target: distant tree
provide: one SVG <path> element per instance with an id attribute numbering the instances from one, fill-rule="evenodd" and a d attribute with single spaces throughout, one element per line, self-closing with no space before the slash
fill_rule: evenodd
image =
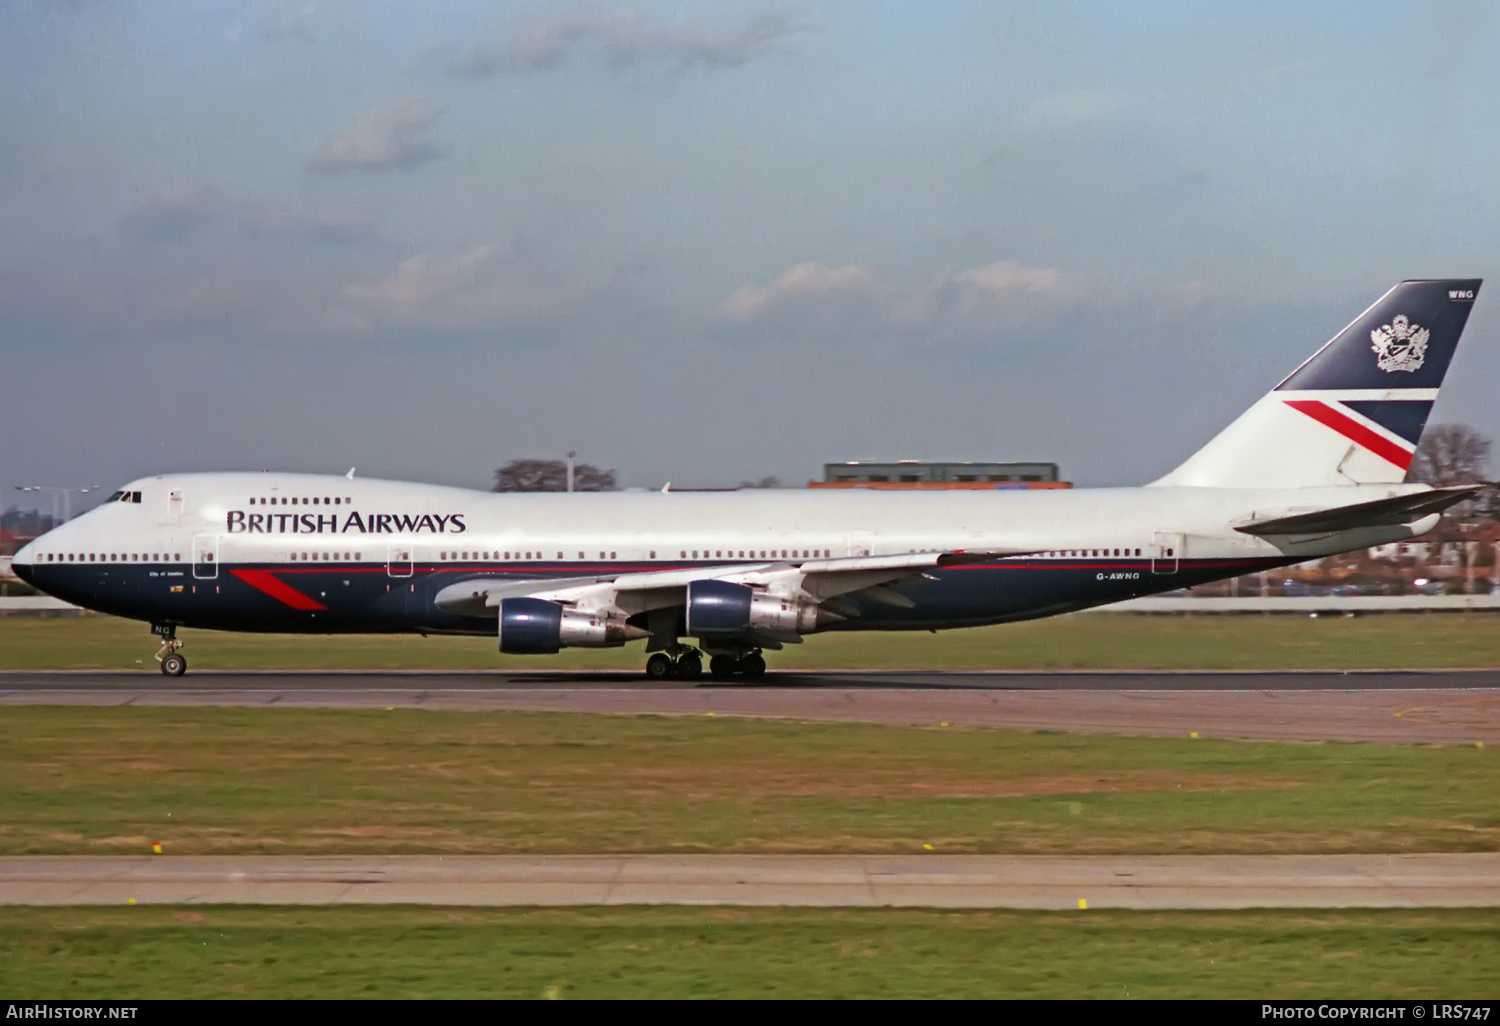
<path id="1" fill-rule="evenodd" d="M 1487 483 L 1487 463 L 1492 444 L 1489 438 L 1472 427 L 1462 424 L 1440 424 L 1429 426 L 1424 430 L 1407 476 L 1407 480 L 1440 487 L 1467 484 Z M 1500 497 L 1491 483 L 1473 497 L 1450 508 L 1445 514 L 1437 534 L 1446 540 L 1454 540 L 1465 528 L 1486 520 L 1500 518 Z"/>
<path id="2" fill-rule="evenodd" d="M 1423 432 L 1408 474 L 1409 480 L 1439 487 L 1484 482 L 1492 443 L 1489 438 L 1466 424 L 1439 424 L 1427 427 Z"/>
<path id="3" fill-rule="evenodd" d="M 545 459 L 516 459 L 495 470 L 493 492 L 563 492 L 567 490 L 567 465 L 565 460 Z M 616 486 L 615 470 L 602 470 L 590 464 L 574 464 L 574 490 L 582 492 L 614 491 Z"/>
<path id="4" fill-rule="evenodd" d="M 741 481 L 738 487 L 742 489 L 761 489 L 780 488 L 781 485 L 778 477 L 771 475 L 758 480 L 759 481 L 745 480 Z"/>
<path id="5" fill-rule="evenodd" d="M 1408 476 L 1408 480 L 1441 487 L 1445 486 L 1486 483 L 1486 487 L 1472 497 L 1449 508 L 1433 532 L 1433 538 L 1445 546 L 1454 545 L 1467 578 L 1474 576 L 1470 565 L 1478 555 L 1478 542 L 1484 522 L 1500 519 L 1500 498 L 1494 485 L 1487 483 L 1487 464 L 1492 444 L 1489 438 L 1472 427 L 1462 424 L 1439 424 L 1427 427 L 1422 434 Z"/>

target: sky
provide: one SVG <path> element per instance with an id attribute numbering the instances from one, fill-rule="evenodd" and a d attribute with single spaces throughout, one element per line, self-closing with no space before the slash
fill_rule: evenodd
<path id="1" fill-rule="evenodd" d="M 1170 470 L 1401 278 L 1495 275 L 1500 234 L 1500 14 L 1484 3 L 768 3 L 284 2 L 0 0 L 0 505 L 29 504 L 19 484 L 114 486 L 156 472 L 233 469 L 345 472 L 484 488 L 507 459 L 576 452 L 631 485 L 717 486 L 773 475 L 797 485 L 838 459 L 1054 460 L 1079 485 L 1140 484 Z M 1500 436 L 1500 297 L 1482 292 L 1434 417 Z"/>

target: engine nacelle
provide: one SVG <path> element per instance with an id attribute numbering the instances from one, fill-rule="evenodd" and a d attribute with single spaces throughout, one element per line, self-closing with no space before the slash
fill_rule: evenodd
<path id="1" fill-rule="evenodd" d="M 614 647 L 624 645 L 627 641 L 647 636 L 647 632 L 605 615 L 569 609 L 558 603 L 542 599 L 519 597 L 502 599 L 499 606 L 498 637 L 500 651 L 509 654 L 554 654 L 564 647 Z"/>
<path id="2" fill-rule="evenodd" d="M 814 603 L 774 596 L 746 585 L 716 580 L 698 580 L 688 584 L 686 610 L 686 635 L 699 638 L 741 635 L 753 630 L 785 635 L 810 633 L 820 625 L 819 607 Z"/>

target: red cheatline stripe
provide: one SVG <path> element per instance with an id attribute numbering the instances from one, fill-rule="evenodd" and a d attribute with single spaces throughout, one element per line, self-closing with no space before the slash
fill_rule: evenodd
<path id="1" fill-rule="evenodd" d="M 1409 468 L 1414 454 L 1396 444 L 1335 409 L 1327 403 L 1316 400 L 1287 400 L 1286 404 L 1380 456 L 1404 471 Z"/>
<path id="2" fill-rule="evenodd" d="M 303 611 L 311 611 L 326 610 L 325 606 L 281 581 L 269 570 L 231 569 L 229 573 L 264 593 L 295 609 Z"/>

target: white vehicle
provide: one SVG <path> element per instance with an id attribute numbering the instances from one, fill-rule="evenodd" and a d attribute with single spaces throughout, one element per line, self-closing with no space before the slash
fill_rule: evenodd
<path id="1" fill-rule="evenodd" d="M 133 481 L 96 509 L 27 545 L 14 559 L 16 574 L 49 594 L 92 609 L 148 622 L 164 642 L 157 658 L 171 676 L 185 671 L 177 627 L 266 632 L 490 634 L 506 653 L 549 654 L 569 646 L 600 647 L 645 640 L 649 677 L 697 677 L 707 653 L 714 677 L 763 675 L 763 653 L 829 630 L 941 630 L 1048 616 L 1419 536 L 1472 490 L 1402 483 L 1480 285 L 1476 279 L 1400 283 L 1180 467 L 1146 487 L 1023 491 L 753 490 L 725 493 L 502 494 L 339 476 L 263 473 L 169 474 Z"/>

